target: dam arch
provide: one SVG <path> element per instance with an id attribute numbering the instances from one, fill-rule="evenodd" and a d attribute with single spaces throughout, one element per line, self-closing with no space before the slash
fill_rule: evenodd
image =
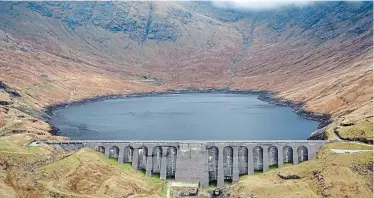
<path id="1" fill-rule="evenodd" d="M 146 170 L 147 163 L 148 149 L 146 146 L 141 146 L 138 150 L 138 167 L 136 167 L 140 170 Z"/>
<path id="2" fill-rule="evenodd" d="M 299 146 L 297 150 L 298 156 L 298 160 L 299 164 L 300 162 L 307 161 L 308 159 L 308 151 L 307 147 L 303 146 Z"/>
<path id="3" fill-rule="evenodd" d="M 126 146 L 124 149 L 124 163 L 131 163 L 133 159 L 133 155 L 134 151 L 133 147 L 129 146 Z"/>
<path id="4" fill-rule="evenodd" d="M 209 182 L 217 182 L 218 176 L 218 156 L 219 151 L 218 147 L 214 146 L 208 148 L 208 174 Z"/>
<path id="5" fill-rule="evenodd" d="M 162 152 L 162 148 L 160 146 L 156 146 L 153 148 L 152 155 L 152 173 L 159 173 L 161 172 L 161 168 Z"/>
<path id="6" fill-rule="evenodd" d="M 171 178 L 175 177 L 176 166 L 177 156 L 177 148 L 175 146 L 172 146 L 168 147 L 166 156 L 167 161 L 166 170 L 166 177 Z"/>
<path id="7" fill-rule="evenodd" d="M 268 165 L 271 166 L 278 167 L 278 148 L 275 146 L 269 146 L 267 151 L 268 153 L 268 159 L 265 160 L 268 160 Z"/>
<path id="8" fill-rule="evenodd" d="M 114 145 L 115 146 L 112 146 L 109 150 L 109 158 L 113 158 L 118 159 L 119 157 L 119 147 Z"/>
<path id="9" fill-rule="evenodd" d="M 293 163 L 293 150 L 291 146 L 284 146 L 283 149 L 283 162 L 286 163 Z"/>
<path id="10" fill-rule="evenodd" d="M 254 171 L 263 171 L 263 148 L 260 146 L 255 146 L 252 151 L 253 153 L 253 163 Z"/>
<path id="11" fill-rule="evenodd" d="M 232 182 L 233 178 L 233 150 L 234 152 L 233 147 L 229 146 L 225 146 L 223 150 L 223 164 L 224 180 L 227 181 Z"/>
<path id="12" fill-rule="evenodd" d="M 239 171 L 239 175 L 243 175 L 248 174 L 248 148 L 245 146 L 240 146 L 238 152 L 238 159 Z"/>
<path id="13" fill-rule="evenodd" d="M 103 146 L 98 146 L 94 149 L 97 151 L 104 154 L 105 152 L 105 147 Z"/>

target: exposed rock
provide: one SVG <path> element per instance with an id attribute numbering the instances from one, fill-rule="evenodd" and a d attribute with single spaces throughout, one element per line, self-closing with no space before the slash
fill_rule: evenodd
<path id="1" fill-rule="evenodd" d="M 357 173 L 365 175 L 367 174 L 371 174 L 369 173 L 373 172 L 373 162 L 371 162 L 366 165 L 353 163 L 350 167 L 352 171 L 359 172 Z"/>
<path id="2" fill-rule="evenodd" d="M 339 124 L 342 126 L 352 126 L 355 124 L 352 122 L 347 121 L 343 121 Z"/>
<path id="3" fill-rule="evenodd" d="M 0 105 L 9 105 L 11 103 L 8 101 L 4 101 L 0 100 Z"/>
<path id="4" fill-rule="evenodd" d="M 7 85 L 3 82 L 1 80 L 0 82 L 0 89 L 3 89 L 13 97 L 20 97 L 20 94 L 16 92 L 16 91 L 12 89 Z"/>
<path id="5" fill-rule="evenodd" d="M 325 197 L 329 197 L 329 195 L 324 192 L 327 188 L 327 186 L 325 182 L 324 178 L 320 171 L 316 170 L 313 170 L 313 175 L 317 180 L 321 189 L 322 189 L 322 196 Z"/>
<path id="6" fill-rule="evenodd" d="M 326 128 L 327 130 L 327 125 L 326 127 L 324 127 L 320 129 L 318 129 L 311 133 L 307 139 L 310 140 L 322 140 L 327 139 L 325 132 Z"/>
<path id="7" fill-rule="evenodd" d="M 301 177 L 297 175 L 293 174 L 286 174 L 278 172 L 277 174 L 280 178 L 285 180 L 294 179 L 300 179 Z"/>
<path id="8" fill-rule="evenodd" d="M 5 90 L 0 88 L 0 105 L 6 106 L 4 105 L 10 105 L 12 103 L 12 99 L 9 93 Z"/>
<path id="9" fill-rule="evenodd" d="M 9 168 L 9 164 L 8 164 L 7 160 L 1 157 L 0 160 L 0 170 L 7 170 Z"/>
<path id="10" fill-rule="evenodd" d="M 165 19 L 164 17 L 153 14 L 154 7 L 152 2 L 134 2 L 131 4 L 124 2 L 120 3 L 106 2 L 35 2 L 31 2 L 27 6 L 34 11 L 39 13 L 44 16 L 60 19 L 69 27 L 74 30 L 78 27 L 90 24 L 115 32 L 122 32 L 128 35 L 129 38 L 139 43 L 143 42 L 147 39 L 150 39 L 160 41 L 175 41 L 178 36 L 178 26 L 169 22 L 170 20 Z M 191 13 L 176 9 L 170 12 L 179 17 L 182 23 L 188 23 Z M 133 13 L 132 8 L 137 7 L 141 11 Z"/>

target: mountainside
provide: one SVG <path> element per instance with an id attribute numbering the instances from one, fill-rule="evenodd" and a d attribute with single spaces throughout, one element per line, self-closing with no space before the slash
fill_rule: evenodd
<path id="1" fill-rule="evenodd" d="M 162 90 L 169 88 L 210 87 L 275 91 L 280 98 L 306 103 L 307 110 L 317 113 L 333 114 L 333 119 L 349 123 L 361 122 L 372 118 L 372 44 L 373 22 L 372 2 L 347 3 L 343 2 L 316 3 L 301 7 L 288 7 L 265 11 L 236 10 L 216 8 L 209 2 L 1 2 L 0 11 L 0 81 L 21 96 L 13 96 L 3 88 L 0 96 L 9 106 L 1 111 L 0 125 L 6 125 L 3 131 L 8 132 L 14 125 L 14 120 L 7 126 L 5 121 L 12 117 L 18 116 L 17 122 L 18 130 L 34 130 L 22 125 L 24 121 L 29 122 L 27 115 L 19 116 L 24 112 L 32 114 L 48 105 L 100 95 L 117 93 Z"/>
<path id="2" fill-rule="evenodd" d="M 373 2 L 327 2 L 309 3 L 303 7 L 290 6 L 267 10 L 224 9 L 216 7 L 210 2 L 0 2 L 0 197 L 166 197 L 168 183 L 160 180 L 156 176 L 151 178 L 125 164 L 104 158 L 102 154 L 89 149 L 67 152 L 42 143 L 37 147 L 28 146 L 35 140 L 66 139 L 50 134 L 53 128 L 40 118 L 49 116 L 43 112 L 47 106 L 65 102 L 71 102 L 103 95 L 191 88 L 224 88 L 246 90 L 262 90 L 276 93 L 271 101 L 293 105 L 303 101 L 307 110 L 316 116 L 320 113 L 331 114 L 333 122 L 314 137 L 333 140 L 339 139 L 356 140 L 370 144 L 351 142 L 337 142 L 324 145 L 314 158 L 298 165 L 287 166 L 264 173 L 241 177 L 239 182 L 224 189 L 224 197 L 373 197 L 373 157 L 371 152 L 337 154 L 330 149 L 357 150 L 372 150 L 373 134 Z M 199 189 L 204 195 L 208 189 Z"/>

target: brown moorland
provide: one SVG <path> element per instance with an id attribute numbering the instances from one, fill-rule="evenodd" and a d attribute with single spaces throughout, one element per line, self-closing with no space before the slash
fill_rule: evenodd
<path id="1" fill-rule="evenodd" d="M 305 103 L 306 110 L 316 113 L 331 114 L 333 123 L 327 128 L 325 137 L 331 139 L 341 138 L 372 143 L 373 73 L 373 46 L 372 42 L 373 28 L 372 2 L 353 3 L 341 2 L 313 3 L 306 7 L 297 7 L 266 11 L 247 11 L 218 9 L 207 2 L 0 2 L 0 133 L 7 142 L 8 147 L 1 150 L 0 166 L 9 168 L 1 170 L 1 195 L 5 197 L 35 197 L 56 195 L 75 196 L 84 194 L 90 185 L 84 177 L 75 178 L 60 174 L 39 178 L 41 174 L 63 167 L 60 160 L 66 153 L 42 146 L 40 155 L 30 154 L 26 146 L 32 139 L 65 139 L 50 134 L 51 126 L 39 118 L 46 115 L 42 112 L 47 106 L 63 102 L 69 102 L 102 95 L 154 91 L 195 87 L 204 88 L 224 88 L 248 90 L 262 90 L 274 92 L 278 98 Z M 305 196 L 319 196 L 326 193 L 333 197 L 339 197 L 351 191 L 366 197 L 372 189 L 372 183 L 367 184 L 368 177 L 362 175 L 373 159 L 366 153 L 342 156 L 329 152 L 327 146 L 316 160 L 290 168 L 281 168 L 281 172 L 290 170 L 303 176 L 302 183 L 280 180 L 273 172 L 259 177 L 265 185 L 275 181 L 277 187 L 268 193 L 282 192 L 286 189 L 296 193 L 303 190 Z M 136 176 L 137 180 L 121 193 L 125 194 L 129 192 L 159 196 L 159 185 L 154 189 L 137 188 L 148 180 Z M 68 157 L 73 161 L 80 160 L 81 166 L 89 166 L 89 162 L 84 160 L 89 156 L 98 160 L 95 166 L 104 166 L 105 161 L 91 151 L 83 150 Z M 117 196 L 116 192 L 110 190 L 116 186 L 122 186 L 123 178 L 118 175 L 105 186 L 108 191 L 98 188 L 94 196 Z M 252 176 L 231 189 L 235 195 L 238 187 L 247 189 L 247 193 L 268 196 L 251 184 Z M 334 187 L 321 190 L 312 174 L 315 169 Z M 99 174 L 129 174 L 127 169 L 111 167 L 116 165 L 110 164 L 108 168 L 98 168 Z M 93 174 L 72 166 L 66 170 L 77 175 Z M 35 158 L 42 159 L 44 154 L 47 159 L 32 167 L 44 169 L 32 172 L 29 165 L 34 163 Z M 349 175 L 356 179 L 345 182 L 337 179 Z M 69 185 L 75 182 L 82 183 L 77 189 Z M 62 156 L 54 158 L 49 154 L 55 152 Z M 94 184 L 95 188 L 103 184 L 99 182 Z M 22 161 L 14 162 L 13 156 Z M 326 169 L 319 169 L 321 162 Z M 346 189 L 351 185 L 356 189 Z"/>

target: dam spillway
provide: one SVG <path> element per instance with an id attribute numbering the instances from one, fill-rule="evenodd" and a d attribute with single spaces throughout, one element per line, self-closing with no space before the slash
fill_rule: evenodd
<path id="1" fill-rule="evenodd" d="M 105 157 L 118 159 L 118 163 L 131 163 L 133 168 L 139 170 L 145 170 L 145 175 L 150 176 L 153 174 L 160 174 L 160 179 L 164 179 L 173 178 L 177 181 L 188 181 L 199 182 L 200 187 L 208 187 L 210 182 L 216 182 L 218 187 L 223 187 L 226 181 L 237 182 L 240 175 L 253 175 L 255 171 L 268 172 L 270 167 L 281 167 L 286 163 L 298 164 L 298 163 L 309 160 L 314 156 L 320 147 L 330 141 L 318 140 L 262 141 L 150 141 L 84 140 L 73 140 L 71 141 L 46 141 L 47 144 L 70 151 L 82 148 L 91 148 L 99 152 L 104 153 Z"/>

